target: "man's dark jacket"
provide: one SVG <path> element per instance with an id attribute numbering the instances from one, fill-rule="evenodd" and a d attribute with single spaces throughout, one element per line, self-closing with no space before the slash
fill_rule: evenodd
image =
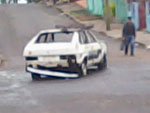
<path id="1" fill-rule="evenodd" d="M 134 23 L 130 22 L 126 22 L 124 25 L 123 30 L 123 37 L 125 37 L 125 38 L 129 36 L 133 36 L 136 37 L 136 31 Z"/>

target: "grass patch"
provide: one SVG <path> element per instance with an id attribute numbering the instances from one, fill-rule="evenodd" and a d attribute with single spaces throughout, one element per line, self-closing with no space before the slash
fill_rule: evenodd
<path id="1" fill-rule="evenodd" d="M 100 16 L 90 14 L 87 10 L 78 10 L 76 11 L 72 11 L 71 10 L 70 15 L 73 16 L 81 21 L 86 21 L 93 20 L 102 19 L 102 17 Z"/>

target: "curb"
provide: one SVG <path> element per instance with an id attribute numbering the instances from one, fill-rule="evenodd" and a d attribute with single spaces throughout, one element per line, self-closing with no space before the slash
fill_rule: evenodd
<path id="1" fill-rule="evenodd" d="M 140 42 L 136 41 L 135 40 L 135 44 L 137 44 L 143 48 L 147 49 L 147 46 L 144 44 Z M 119 38 L 113 38 L 113 37 L 108 35 L 104 32 L 106 35 L 106 36 L 115 40 L 120 40 L 121 42 L 121 37 Z"/>
<path id="2" fill-rule="evenodd" d="M 149 48 L 143 43 L 136 41 L 135 40 L 135 44 L 136 44 L 145 49 L 150 49 L 150 48 Z M 121 41 L 121 37 L 119 38 L 114 38 L 113 37 L 108 35 L 104 32 L 99 32 L 102 33 L 109 38 L 112 38 L 112 39 Z"/>
<path id="3" fill-rule="evenodd" d="M 57 8 L 57 10 L 58 10 L 65 15 L 65 16 L 78 23 L 81 25 L 86 25 L 82 23 L 81 22 L 81 21 L 73 16 L 67 13 L 66 13 L 60 8 L 56 6 L 55 8 Z"/>

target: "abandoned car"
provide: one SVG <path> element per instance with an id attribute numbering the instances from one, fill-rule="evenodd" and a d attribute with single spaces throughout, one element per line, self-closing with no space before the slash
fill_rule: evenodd
<path id="1" fill-rule="evenodd" d="M 93 33 L 92 31 L 85 29 L 63 29 L 57 28 L 59 29 L 44 30 L 40 32 L 28 43 L 24 49 L 23 57 L 24 56 L 25 57 L 26 71 L 31 73 L 31 76 L 33 80 L 37 80 L 41 78 L 42 75 L 47 76 L 62 77 L 66 77 L 71 78 L 85 76 L 87 75 L 87 71 L 90 66 L 97 66 L 99 70 L 107 66 L 107 57 L 106 59 L 107 53 L 107 48 L 106 44 L 102 41 L 97 39 L 97 38 Z"/>

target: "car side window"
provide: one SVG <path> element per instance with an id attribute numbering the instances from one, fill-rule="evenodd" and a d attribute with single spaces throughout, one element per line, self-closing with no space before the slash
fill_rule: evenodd
<path id="1" fill-rule="evenodd" d="M 45 43 L 54 42 L 54 34 L 46 33 L 44 33 L 40 35 L 37 40 L 36 43 Z"/>
<path id="2" fill-rule="evenodd" d="M 35 42 L 36 43 L 38 44 L 43 43 L 56 43 L 63 42 L 67 42 L 67 43 L 72 41 L 73 33 L 74 32 L 65 33 L 59 32 L 61 33 L 57 32 L 59 33 L 44 33 L 40 34 Z"/>
<path id="3" fill-rule="evenodd" d="M 84 31 L 79 33 L 80 35 L 80 42 L 81 44 L 85 44 L 89 43 L 89 41 Z"/>
<path id="4" fill-rule="evenodd" d="M 47 36 L 47 38 L 45 42 L 47 43 L 52 42 L 54 42 L 54 34 L 50 34 L 50 32 Z"/>
<path id="5" fill-rule="evenodd" d="M 90 41 L 90 43 L 95 43 L 96 41 L 96 40 L 93 35 L 92 35 L 90 31 L 86 31 L 86 34 Z"/>
<path id="6" fill-rule="evenodd" d="M 49 34 L 46 33 L 44 33 L 40 35 L 37 40 L 36 43 L 45 43 L 47 39 L 47 35 Z"/>

